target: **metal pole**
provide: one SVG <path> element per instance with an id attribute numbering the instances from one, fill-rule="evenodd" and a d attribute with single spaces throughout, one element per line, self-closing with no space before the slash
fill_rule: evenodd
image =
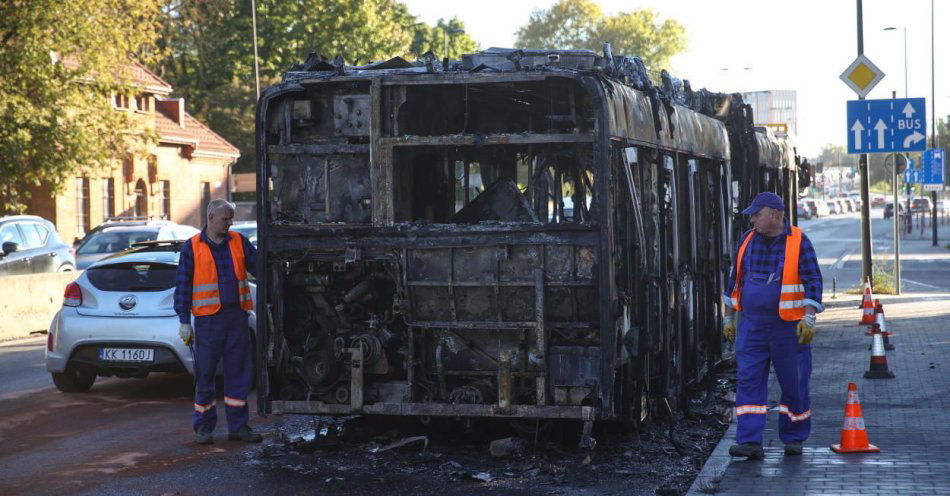
<path id="1" fill-rule="evenodd" d="M 862 258 L 862 282 L 872 277 L 872 260 L 870 232 L 870 208 L 868 162 L 868 154 L 861 154 L 859 160 L 859 165 L 862 207 L 861 205 L 861 236 Z M 862 0 L 856 0 L 857 4 L 857 46 L 858 56 L 863 55 L 863 9 Z M 864 100 L 863 96 L 858 99 Z"/>
<path id="2" fill-rule="evenodd" d="M 252 14 L 252 21 L 254 60 L 254 64 L 255 86 L 257 99 L 261 98 L 260 97 L 259 64 L 256 17 L 256 0 L 251 0 Z"/>
<path id="3" fill-rule="evenodd" d="M 907 59 L 907 46 L 906 31 L 906 27 L 907 26 L 903 27 L 904 47 L 904 64 L 905 94 L 905 98 L 909 98 L 908 93 L 908 82 Z"/>
<path id="4" fill-rule="evenodd" d="M 900 218 L 899 211 L 898 176 L 898 157 L 897 153 L 893 153 L 893 176 L 892 180 L 893 202 L 893 215 L 894 259 L 895 291 L 897 295 L 901 295 L 901 278 L 900 255 L 900 231 L 899 222 Z M 896 98 L 896 91 L 892 91 L 892 98 Z"/>
<path id="5" fill-rule="evenodd" d="M 932 61 L 932 95 L 931 99 L 932 103 L 932 110 L 931 114 L 932 124 L 931 123 L 932 148 L 937 148 L 937 142 L 935 85 L 935 59 L 934 36 L 934 1 L 931 0 L 931 27 Z M 936 191 L 931 191 L 932 209 L 932 246 L 939 246 L 938 239 L 937 216 L 937 195 Z"/>

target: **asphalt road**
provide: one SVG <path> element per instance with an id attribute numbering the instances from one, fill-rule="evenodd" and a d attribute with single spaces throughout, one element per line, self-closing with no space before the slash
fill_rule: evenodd
<path id="1" fill-rule="evenodd" d="M 47 340 L 43 337 L 0 344 L 0 494 L 222 494 L 245 494 L 247 487 L 242 453 L 251 448 L 241 443 L 225 441 L 223 410 L 216 435 L 217 443 L 209 448 L 194 445 L 191 428 L 192 400 L 192 379 L 185 375 L 156 374 L 146 379 L 98 379 L 89 393 L 64 395 L 55 388 L 45 368 L 43 350 Z M 269 429 L 269 419 L 259 419 L 252 414 L 263 432 Z M 222 488 L 208 492 L 212 485 Z M 257 408 L 251 399 L 252 413 Z"/>
<path id="2" fill-rule="evenodd" d="M 825 298 L 830 297 L 835 287 L 838 292 L 861 285 L 860 216 L 856 213 L 832 216 L 800 222 L 800 226 L 815 246 L 824 279 Z M 941 275 L 945 269 L 950 269 L 950 249 L 945 248 L 950 244 L 950 225 L 938 225 L 940 230 L 938 239 L 940 246 L 932 247 L 931 229 L 928 224 L 923 233 L 917 228 L 909 235 L 901 235 L 902 291 L 909 292 L 944 293 L 950 292 L 950 281 Z M 893 221 L 883 219 L 883 209 L 876 208 L 871 211 L 872 250 L 876 265 L 891 272 L 893 265 Z"/>

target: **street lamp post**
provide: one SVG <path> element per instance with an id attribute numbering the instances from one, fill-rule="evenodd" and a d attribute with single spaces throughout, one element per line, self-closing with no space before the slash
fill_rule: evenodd
<path id="1" fill-rule="evenodd" d="M 908 81 L 907 58 L 907 36 L 906 26 L 902 27 L 903 33 L 904 71 L 905 93 L 905 98 L 909 98 L 908 91 Z M 885 27 L 883 31 L 896 31 L 897 27 L 890 26 L 892 27 Z"/>

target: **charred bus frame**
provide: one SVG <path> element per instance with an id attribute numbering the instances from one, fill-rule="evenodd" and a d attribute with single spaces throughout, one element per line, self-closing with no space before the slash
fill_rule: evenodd
<path id="1" fill-rule="evenodd" d="M 750 126 L 723 95 L 690 96 L 690 103 L 620 67 L 627 59 L 585 51 L 491 50 L 467 56 L 452 68 L 395 60 L 355 68 L 313 57 L 263 93 L 257 111 L 259 249 L 258 312 L 259 413 L 346 414 L 643 421 L 657 398 L 681 399 L 686 385 L 700 380 L 721 355 L 719 295 L 736 231 L 734 201 L 762 189 L 785 190 L 789 172 L 761 176 L 765 159 Z M 729 151 L 753 145 L 747 159 L 742 183 L 733 181 Z M 738 128 L 747 135 L 731 141 L 727 128 Z"/>

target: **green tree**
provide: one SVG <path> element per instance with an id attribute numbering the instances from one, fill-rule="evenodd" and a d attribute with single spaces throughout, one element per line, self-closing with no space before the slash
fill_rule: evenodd
<path id="1" fill-rule="evenodd" d="M 415 25 L 415 31 L 409 53 L 416 57 L 420 57 L 430 50 L 440 59 L 446 56 L 445 50 L 447 46 L 449 59 L 458 60 L 462 54 L 471 53 L 478 50 L 478 45 L 464 30 L 464 24 L 457 17 L 447 21 L 440 18 L 434 27 L 421 23 Z"/>
<path id="2" fill-rule="evenodd" d="M 615 55 L 634 55 L 640 57 L 648 67 L 659 69 L 666 68 L 671 57 L 685 50 L 687 44 L 685 28 L 675 20 L 669 19 L 661 23 L 656 12 L 649 9 L 640 9 L 628 12 L 620 12 L 615 15 L 605 15 L 597 4 L 590 0 L 560 0 L 549 9 L 533 11 L 529 21 L 516 32 L 516 46 L 522 48 L 561 49 L 588 49 L 600 53 L 604 42 L 610 42 Z"/>
<path id="3" fill-rule="evenodd" d="M 132 59 L 147 62 L 153 54 L 160 12 L 158 0 L 8 0 L 0 3 L 0 120 L 0 202 L 5 210 L 21 210 L 30 187 L 46 183 L 58 192 L 67 178 L 83 167 L 94 168 L 107 166 L 155 137 L 135 125 L 134 116 L 113 110 L 110 93 L 132 93 L 126 64 Z"/>
<path id="4" fill-rule="evenodd" d="M 946 149 L 950 149 L 950 114 L 944 118 L 938 119 L 936 125 L 937 126 L 936 135 L 937 147 Z"/>
<path id="5" fill-rule="evenodd" d="M 189 111 L 241 150 L 242 156 L 235 167 L 236 171 L 251 171 L 255 169 L 254 116 L 256 102 L 250 2 L 246 0 L 165 0 L 165 20 L 159 44 L 162 56 L 157 69 L 187 101 Z M 465 29 L 460 20 L 454 19 L 434 27 L 418 22 L 403 3 L 392 0 L 257 0 L 259 59 L 262 88 L 277 82 L 285 71 L 314 52 L 330 57 L 343 56 L 347 64 L 356 65 L 398 56 L 413 58 L 429 50 L 441 56 L 444 29 Z M 453 56 L 476 45 L 464 32 L 450 36 L 449 48 Z"/>

